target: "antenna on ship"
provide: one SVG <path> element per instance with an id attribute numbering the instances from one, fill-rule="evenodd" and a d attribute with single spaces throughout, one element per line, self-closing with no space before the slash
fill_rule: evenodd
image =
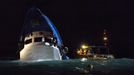
<path id="1" fill-rule="evenodd" d="M 109 43 L 108 33 L 106 29 L 104 29 L 103 36 L 103 43 L 105 47 L 108 47 Z"/>
<path id="2" fill-rule="evenodd" d="M 108 33 L 106 29 L 104 29 L 103 36 L 103 43 L 104 47 L 108 48 L 108 55 L 109 53 L 109 40 Z"/>

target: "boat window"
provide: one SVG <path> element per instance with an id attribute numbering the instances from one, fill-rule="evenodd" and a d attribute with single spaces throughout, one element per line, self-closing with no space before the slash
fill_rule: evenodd
<path id="1" fill-rule="evenodd" d="M 51 38 L 45 37 L 45 42 L 47 42 L 51 43 Z"/>
<path id="2" fill-rule="evenodd" d="M 42 42 L 42 37 L 36 37 L 35 39 L 34 37 L 34 42 Z"/>
<path id="3" fill-rule="evenodd" d="M 32 42 L 32 39 L 29 39 L 25 41 L 25 44 L 28 44 Z"/>

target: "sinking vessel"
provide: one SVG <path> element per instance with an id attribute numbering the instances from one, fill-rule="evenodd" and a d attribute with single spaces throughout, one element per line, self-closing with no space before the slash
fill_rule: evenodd
<path id="1" fill-rule="evenodd" d="M 46 60 L 44 61 L 51 60 L 61 60 L 69 58 L 66 56 L 67 48 L 68 47 L 64 47 L 63 43 L 58 31 L 57 30 L 55 26 L 50 20 L 47 16 L 42 13 L 39 8 L 34 7 L 30 9 L 26 15 L 26 19 L 25 19 L 24 23 L 20 36 L 19 44 L 20 54 L 20 59 L 21 61 L 34 60 Z"/>

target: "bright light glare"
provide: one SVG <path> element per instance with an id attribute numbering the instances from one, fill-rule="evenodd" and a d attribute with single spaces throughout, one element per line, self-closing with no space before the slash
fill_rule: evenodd
<path id="1" fill-rule="evenodd" d="M 48 45 L 46 46 L 50 45 L 47 41 L 45 44 L 46 45 Z"/>
<path id="2" fill-rule="evenodd" d="M 84 49 L 89 47 L 85 45 L 82 45 L 83 50 Z"/>
<path id="3" fill-rule="evenodd" d="M 109 38 L 105 37 L 104 36 L 103 40 L 107 40 Z"/>

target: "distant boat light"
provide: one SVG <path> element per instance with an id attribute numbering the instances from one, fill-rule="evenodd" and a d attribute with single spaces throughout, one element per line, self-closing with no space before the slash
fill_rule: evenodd
<path id="1" fill-rule="evenodd" d="M 103 40 L 108 40 L 108 38 L 106 37 L 104 37 Z"/>
<path id="2" fill-rule="evenodd" d="M 88 46 L 84 45 L 80 46 L 84 49 L 89 47 Z"/>

